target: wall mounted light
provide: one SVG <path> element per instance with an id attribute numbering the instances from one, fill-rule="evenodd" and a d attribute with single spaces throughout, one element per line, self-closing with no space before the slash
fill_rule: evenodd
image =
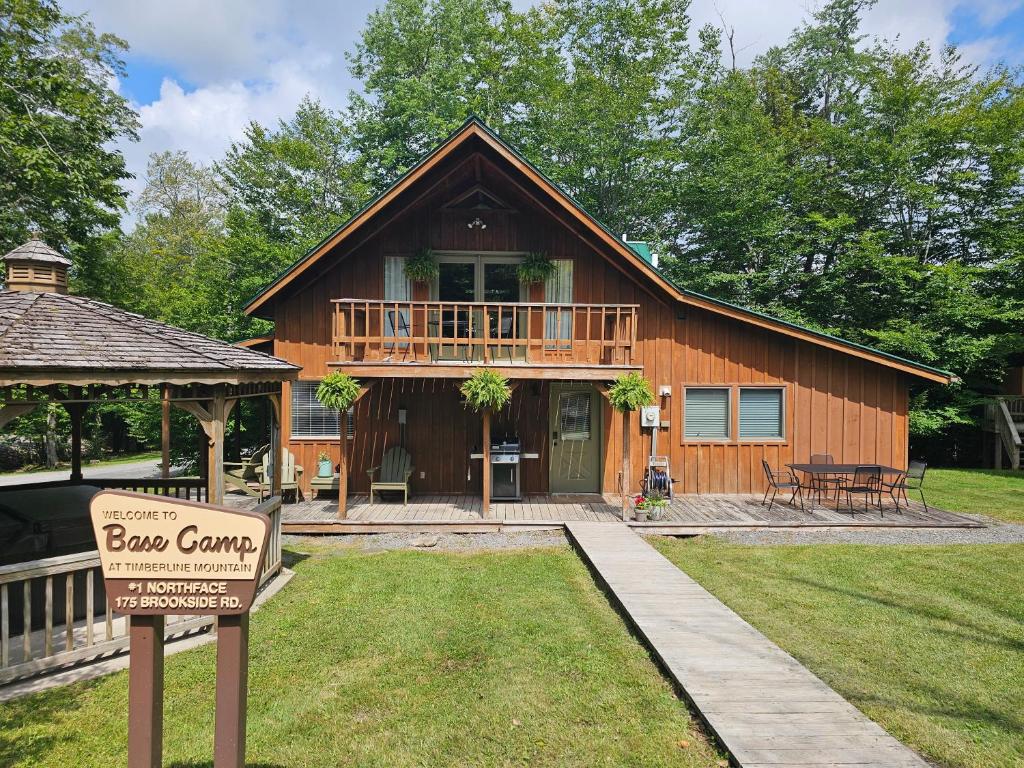
<path id="1" fill-rule="evenodd" d="M 487 228 L 487 224 L 478 216 L 471 221 L 467 224 L 467 228 L 471 230 L 477 228 L 482 230 Z"/>

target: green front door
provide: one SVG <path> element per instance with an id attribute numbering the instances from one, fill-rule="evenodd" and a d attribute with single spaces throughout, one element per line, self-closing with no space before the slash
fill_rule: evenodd
<path id="1" fill-rule="evenodd" d="M 551 386 L 549 409 L 549 435 L 550 445 L 549 488 L 551 493 L 599 493 L 601 485 L 601 396 L 592 385 L 556 383 Z"/>

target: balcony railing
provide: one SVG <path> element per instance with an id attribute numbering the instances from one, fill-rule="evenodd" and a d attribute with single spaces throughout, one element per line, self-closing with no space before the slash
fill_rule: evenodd
<path id="1" fill-rule="evenodd" d="M 398 301 L 335 299 L 333 303 L 332 334 L 335 357 L 339 362 L 445 363 L 589 365 L 633 365 L 636 342 L 638 305 Z"/>

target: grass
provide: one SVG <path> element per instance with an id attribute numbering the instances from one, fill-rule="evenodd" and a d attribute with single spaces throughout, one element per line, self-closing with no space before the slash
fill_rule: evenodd
<path id="1" fill-rule="evenodd" d="M 160 459 L 161 454 L 158 450 L 145 452 L 122 454 L 115 457 L 82 462 L 84 467 L 94 467 L 113 466 L 121 464 Z M 55 469 L 39 465 L 27 466 L 14 471 L 0 473 L 0 475 L 16 475 L 58 471 L 64 469 L 70 469 L 70 464 L 62 461 Z"/>
<path id="2" fill-rule="evenodd" d="M 248 745 L 248 761 L 258 766 L 560 766 L 631 765 L 716 766 L 721 759 L 695 727 L 688 712 L 568 547 L 465 555 L 416 552 L 314 554 L 296 564 L 294 581 L 252 618 Z M 124 764 L 126 738 L 127 676 L 122 673 L 0 705 L 0 766 L 104 766 Z M 167 659 L 165 706 L 165 765 L 208 766 L 212 755 L 214 646 L 206 646 Z"/>
<path id="3" fill-rule="evenodd" d="M 1024 471 L 972 469 L 927 469 L 924 487 L 926 496 L 929 503 L 950 511 L 986 515 L 1009 522 L 1024 522 Z M 909 492 L 910 498 L 916 498 L 916 494 Z"/>
<path id="4" fill-rule="evenodd" d="M 967 768 L 1024 765 L 1024 545 L 946 546 L 741 546 L 704 538 L 687 541 L 658 539 L 651 542 L 669 558 L 887 730 L 940 765 Z"/>

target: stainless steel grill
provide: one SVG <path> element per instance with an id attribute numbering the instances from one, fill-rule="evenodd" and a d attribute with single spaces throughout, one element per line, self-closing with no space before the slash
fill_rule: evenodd
<path id="1" fill-rule="evenodd" d="M 496 500 L 518 500 L 520 496 L 520 465 L 521 453 L 519 441 L 515 439 L 491 444 L 490 458 L 492 477 L 492 498 Z"/>

